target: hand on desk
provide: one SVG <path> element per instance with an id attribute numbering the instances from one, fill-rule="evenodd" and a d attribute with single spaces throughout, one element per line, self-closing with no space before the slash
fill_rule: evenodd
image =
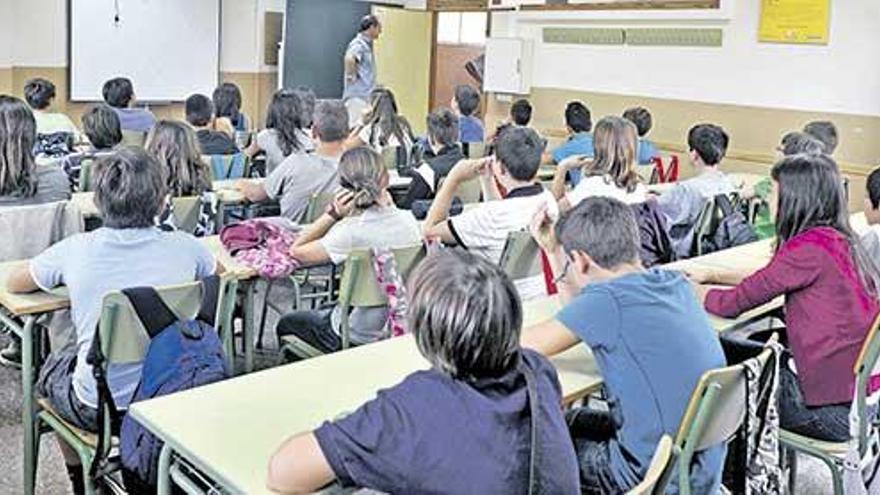
<path id="1" fill-rule="evenodd" d="M 730 286 L 736 286 L 746 277 L 738 271 L 720 268 L 693 265 L 687 267 L 682 270 L 691 282 L 698 284 L 710 284 Z"/>

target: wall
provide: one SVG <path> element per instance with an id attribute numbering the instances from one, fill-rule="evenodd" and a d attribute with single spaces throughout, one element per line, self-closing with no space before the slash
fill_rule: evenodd
<path id="1" fill-rule="evenodd" d="M 10 93 L 21 96 L 24 83 L 30 78 L 38 76 L 48 78 L 55 82 L 58 92 L 56 109 L 69 114 L 76 122 L 89 104 L 68 102 L 67 35 L 67 0 L 0 0 L 0 12 L 13 12 L 12 16 L 0 15 L 0 93 Z M 284 12 L 284 0 L 221 0 L 223 12 L 221 28 L 221 80 L 233 82 L 241 87 L 244 101 L 243 109 L 257 124 L 264 120 L 265 109 L 277 85 L 276 69 L 263 64 L 263 47 L 264 13 L 268 11 Z M 154 106 L 152 110 L 159 116 L 166 118 L 183 118 L 182 104 Z M 31 29 L 41 25 L 44 29 Z"/>

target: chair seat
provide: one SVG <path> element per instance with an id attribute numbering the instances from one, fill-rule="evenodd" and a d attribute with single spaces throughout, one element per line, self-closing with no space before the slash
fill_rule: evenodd
<path id="1" fill-rule="evenodd" d="M 301 359 L 307 359 L 324 355 L 325 353 L 315 348 L 296 336 L 289 335 L 281 337 L 282 345 L 282 349 L 290 352 Z"/>
<path id="2" fill-rule="evenodd" d="M 781 442 L 798 450 L 805 450 L 817 452 L 843 459 L 848 451 L 850 446 L 849 442 L 832 442 L 819 440 L 791 432 L 786 430 L 780 429 L 779 436 Z"/>
<path id="3" fill-rule="evenodd" d="M 38 398 L 36 401 L 41 410 L 40 414 L 47 414 L 54 420 L 62 425 L 82 441 L 93 448 L 97 448 L 98 440 L 97 434 L 84 430 L 73 425 L 64 419 L 54 411 L 54 409 L 48 400 L 44 398 Z"/>

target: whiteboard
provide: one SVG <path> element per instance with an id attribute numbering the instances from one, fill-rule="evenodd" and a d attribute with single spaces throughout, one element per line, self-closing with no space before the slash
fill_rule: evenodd
<path id="1" fill-rule="evenodd" d="M 210 95 L 219 80 L 220 26 L 220 0 L 70 0 L 70 94 L 73 101 L 102 101 L 102 86 L 106 80 L 119 76 L 131 78 L 138 101 L 182 101 L 189 95 L 197 92 Z"/>

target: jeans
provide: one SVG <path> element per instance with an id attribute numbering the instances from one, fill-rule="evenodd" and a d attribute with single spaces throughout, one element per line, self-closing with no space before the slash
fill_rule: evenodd
<path id="1" fill-rule="evenodd" d="M 342 342 L 340 338 L 332 328 L 331 319 L 332 307 L 315 310 L 303 311 L 297 311 L 284 316 L 278 323 L 276 331 L 279 338 L 289 335 L 293 335 L 304 341 L 311 346 L 325 353 L 331 353 L 342 349 Z"/>
<path id="2" fill-rule="evenodd" d="M 580 475 L 581 493 L 586 494 L 604 494 L 623 493 L 625 490 L 618 486 L 612 471 L 610 458 L 609 441 L 616 435 L 610 413 L 603 411 L 597 411 L 585 407 L 569 411 L 566 415 L 566 419 L 578 459 Z"/>
<path id="3" fill-rule="evenodd" d="M 797 376 L 788 368 L 787 361 L 783 358 L 780 369 L 779 398 L 780 426 L 784 429 L 798 434 L 825 441 L 841 442 L 849 440 L 849 420 L 850 404 L 845 404 L 818 406 L 807 406 L 800 388 Z"/>

